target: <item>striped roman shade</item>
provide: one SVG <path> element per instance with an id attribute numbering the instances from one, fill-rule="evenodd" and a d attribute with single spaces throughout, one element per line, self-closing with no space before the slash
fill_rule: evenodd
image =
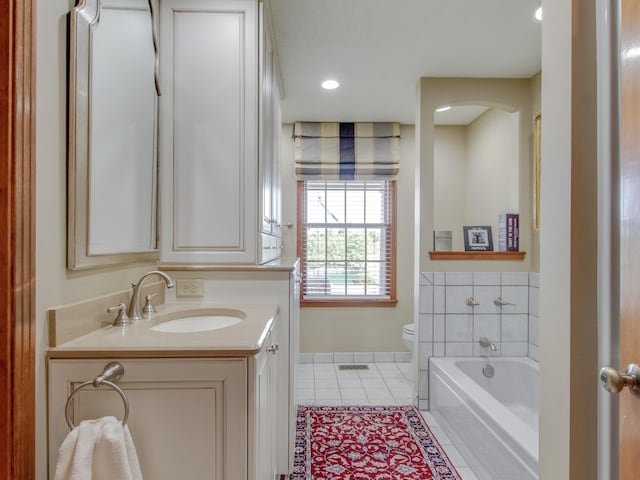
<path id="1" fill-rule="evenodd" d="M 302 180 L 369 180 L 382 179 L 391 180 L 397 175 L 399 168 L 399 148 L 400 128 L 398 123 L 349 123 L 327 122 L 295 122 L 293 134 L 295 146 L 296 176 Z"/>

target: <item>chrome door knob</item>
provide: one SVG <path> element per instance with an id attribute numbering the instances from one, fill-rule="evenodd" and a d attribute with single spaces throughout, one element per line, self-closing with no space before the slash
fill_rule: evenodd
<path id="1" fill-rule="evenodd" d="M 636 393 L 640 393 L 640 367 L 635 364 L 628 364 L 625 374 L 612 367 L 603 367 L 600 371 L 600 378 L 603 388 L 610 393 L 620 393 L 625 387 L 629 387 L 632 392 Z"/>

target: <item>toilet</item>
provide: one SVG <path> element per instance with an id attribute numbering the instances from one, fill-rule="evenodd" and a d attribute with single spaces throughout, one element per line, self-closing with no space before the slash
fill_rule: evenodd
<path id="1" fill-rule="evenodd" d="M 410 352 L 413 352 L 414 347 L 415 327 L 415 323 L 410 323 L 412 324 L 407 324 L 403 326 L 402 338 L 405 345 Z"/>

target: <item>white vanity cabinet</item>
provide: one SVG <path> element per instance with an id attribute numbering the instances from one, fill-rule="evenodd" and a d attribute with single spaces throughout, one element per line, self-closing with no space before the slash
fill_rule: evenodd
<path id="1" fill-rule="evenodd" d="M 109 361 L 118 361 L 124 368 L 125 374 L 117 383 L 124 391 L 130 405 L 128 424 L 135 444 L 144 478 L 156 480 L 194 479 L 237 480 L 273 480 L 275 475 L 275 431 L 277 339 L 269 334 L 258 354 L 244 357 L 206 358 L 116 358 L 111 359 L 53 358 L 48 359 L 49 416 L 49 478 L 53 479 L 59 446 L 69 432 L 64 411 L 67 398 L 78 385 L 99 375 Z M 123 418 L 123 401 L 115 391 L 105 386 L 98 389 L 88 385 L 73 396 L 72 422 L 110 415 Z"/>
<path id="2" fill-rule="evenodd" d="M 297 259 L 281 258 L 266 265 L 238 266 L 220 266 L 194 267 L 191 271 L 181 266 L 171 267 L 165 269 L 176 281 L 182 278 L 203 278 L 204 301 L 213 304 L 225 303 L 237 304 L 248 303 L 269 304 L 274 303 L 278 305 L 278 323 L 274 329 L 277 333 L 279 349 L 276 355 L 277 369 L 276 443 L 277 472 L 283 474 L 293 471 L 297 407 L 295 394 L 296 390 L 296 369 L 300 359 L 299 353 L 300 325 L 300 280 L 299 263 Z M 166 292 L 169 303 L 177 300 L 176 289 L 171 289 Z"/>
<path id="3" fill-rule="evenodd" d="M 162 92 L 160 99 L 160 167 L 159 171 L 160 235 L 160 264 L 251 264 L 262 263 L 280 256 L 279 227 L 279 182 L 275 171 L 279 137 L 279 104 L 273 52 L 265 46 L 266 33 L 262 4 L 256 0 L 163 0 L 160 4 L 160 81 Z"/>
<path id="4" fill-rule="evenodd" d="M 250 466 L 253 476 L 249 477 L 258 480 L 276 479 L 277 469 L 277 437 L 276 433 L 277 381 L 277 365 L 276 358 L 279 348 L 277 337 L 277 331 L 273 330 L 269 336 L 262 351 L 251 359 L 249 367 L 250 377 L 254 379 L 252 384 L 256 390 L 249 395 L 254 399 L 252 417 L 255 421 L 255 425 L 250 425 L 249 432 L 254 441 L 250 441 L 250 447 L 257 449 L 248 455 L 254 459 L 254 464 Z"/>

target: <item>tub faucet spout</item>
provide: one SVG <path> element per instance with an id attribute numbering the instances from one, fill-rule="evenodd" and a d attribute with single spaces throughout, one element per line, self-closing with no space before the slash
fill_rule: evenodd
<path id="1" fill-rule="evenodd" d="M 479 344 L 483 347 L 488 348 L 492 351 L 497 351 L 497 349 L 496 345 L 485 337 L 481 337 L 479 340 Z"/>
<path id="2" fill-rule="evenodd" d="M 143 283 L 146 278 L 152 275 L 159 275 L 164 281 L 168 289 L 174 287 L 173 280 L 165 272 L 157 271 L 151 271 L 143 275 L 137 283 L 132 285 L 133 291 L 128 308 L 127 315 L 132 320 L 138 320 L 142 318 L 140 311 L 141 309 L 140 305 L 141 303 L 140 295 L 141 297 L 141 288 Z"/>

